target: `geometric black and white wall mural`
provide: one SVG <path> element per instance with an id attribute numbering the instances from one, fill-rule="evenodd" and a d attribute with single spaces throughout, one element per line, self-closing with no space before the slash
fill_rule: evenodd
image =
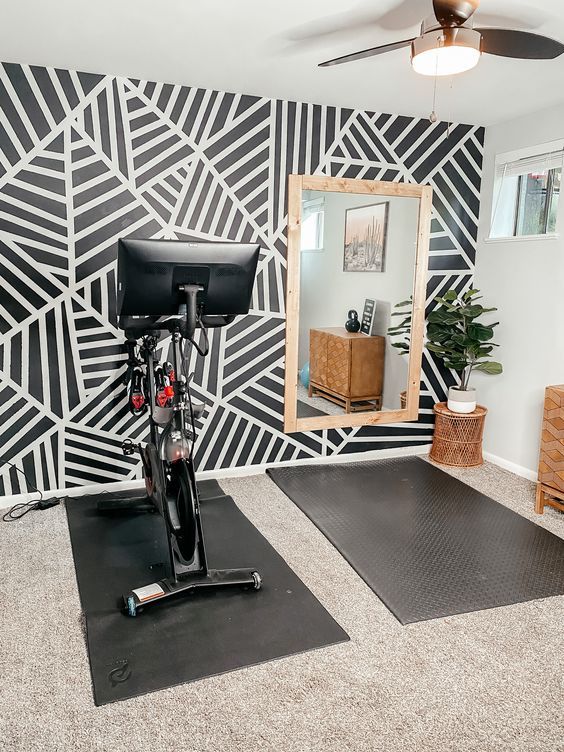
<path id="1" fill-rule="evenodd" d="M 144 439 L 147 419 L 130 416 L 121 379 L 125 359 L 115 306 L 117 239 L 126 236 L 259 242 L 262 248 L 251 313 L 224 329 L 210 332 L 210 356 L 191 361 L 195 397 L 208 405 L 200 425 L 197 463 L 200 471 L 428 443 L 431 435 L 431 405 L 443 396 L 453 377 L 426 354 L 422 376 L 421 416 L 418 422 L 287 435 L 282 431 L 284 354 L 287 174 L 302 173 L 426 183 L 434 188 L 428 302 L 451 286 L 461 290 L 471 283 L 475 257 L 483 141 L 482 127 L 429 122 L 422 119 L 300 103 L 41 67 L 4 64 L 0 76 L 0 456 L 25 472 L 31 484 L 44 489 L 130 479 L 140 476 L 138 459 L 121 455 L 122 438 Z M 25 478 L 8 464 L 0 465 L 0 493 L 11 494 L 28 491 Z"/>

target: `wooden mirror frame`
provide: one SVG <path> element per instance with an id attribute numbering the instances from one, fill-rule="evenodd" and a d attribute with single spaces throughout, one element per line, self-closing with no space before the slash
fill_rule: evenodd
<path id="1" fill-rule="evenodd" d="M 420 375 L 422 359 L 425 317 L 426 287 L 432 202 L 432 187 L 415 184 L 329 177 L 323 176 L 291 174 L 288 179 L 288 232 L 285 363 L 284 416 L 284 431 L 288 433 L 312 431 L 335 428 L 403 422 L 417 420 L 419 411 Z M 297 418 L 298 350 L 300 282 L 302 196 L 304 190 L 378 195 L 384 196 L 419 198 L 419 210 L 414 273 L 412 318 L 406 408 L 397 410 L 301 418 Z"/>

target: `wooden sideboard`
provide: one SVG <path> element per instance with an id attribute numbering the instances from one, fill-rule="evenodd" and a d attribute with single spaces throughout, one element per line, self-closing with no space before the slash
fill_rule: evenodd
<path id="1" fill-rule="evenodd" d="M 360 333 L 352 333 L 341 327 L 310 329 L 310 375 L 309 396 L 321 396 L 343 407 L 347 413 L 370 410 L 381 410 L 384 373 L 385 336 L 370 336 Z"/>
<path id="2" fill-rule="evenodd" d="M 548 505 L 564 512 L 564 385 L 548 386 L 545 391 L 545 396 L 543 420 L 535 511 L 542 514 L 544 510 L 544 505 Z"/>

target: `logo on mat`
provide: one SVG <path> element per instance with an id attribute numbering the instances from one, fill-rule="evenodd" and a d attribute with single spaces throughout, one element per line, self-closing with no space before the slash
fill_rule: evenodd
<path id="1" fill-rule="evenodd" d="M 120 665 L 110 671 L 108 675 L 108 678 L 113 688 L 114 687 L 125 682 L 131 677 L 131 670 L 127 661 L 123 661 Z"/>

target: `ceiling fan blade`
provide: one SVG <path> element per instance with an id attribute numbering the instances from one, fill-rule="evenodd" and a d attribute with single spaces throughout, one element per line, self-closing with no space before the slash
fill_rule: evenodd
<path id="1" fill-rule="evenodd" d="M 496 28 L 476 28 L 482 36 L 482 51 L 490 54 L 512 58 L 527 59 L 553 59 L 564 53 L 564 44 L 551 38 L 525 31 Z"/>
<path id="2" fill-rule="evenodd" d="M 375 21 L 380 28 L 397 32 L 409 30 L 415 27 L 420 27 L 422 18 L 429 15 L 429 0 L 397 0 L 397 5 L 380 15 Z M 372 5 L 376 4 L 373 1 Z"/>
<path id="3" fill-rule="evenodd" d="M 439 24 L 443 27 L 448 27 L 459 26 L 465 23 L 473 14 L 477 9 L 479 5 L 479 0 L 433 0 L 433 10 Z"/>
<path id="4" fill-rule="evenodd" d="M 326 67 L 354 61 L 393 51 L 394 50 L 409 46 L 413 40 L 413 38 L 397 42 L 379 46 L 353 53 L 320 63 L 318 67 Z"/>

